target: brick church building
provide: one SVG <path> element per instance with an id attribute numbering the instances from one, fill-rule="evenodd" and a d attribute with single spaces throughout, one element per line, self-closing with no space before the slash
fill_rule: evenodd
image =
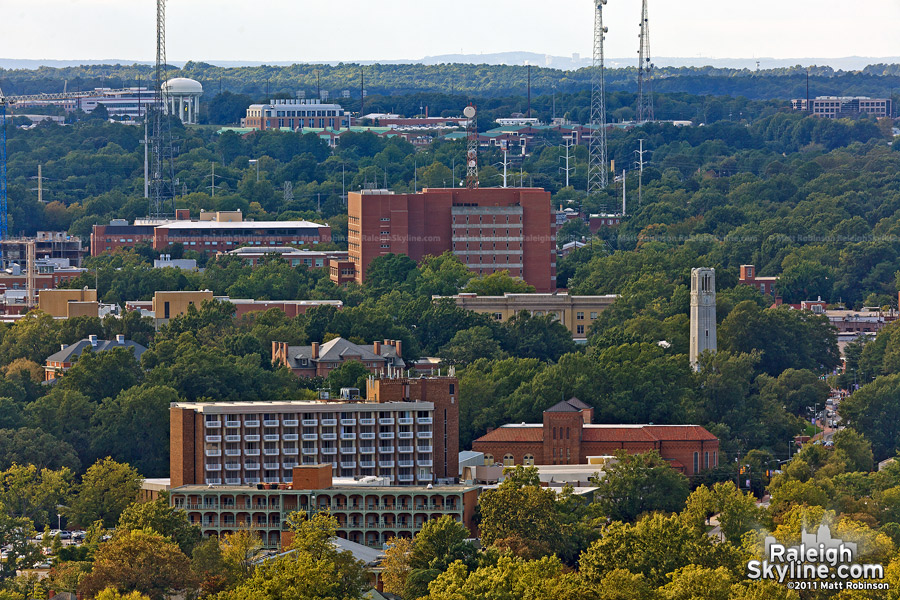
<path id="1" fill-rule="evenodd" d="M 634 454 L 655 450 L 677 470 L 691 477 L 705 469 L 718 466 L 719 440 L 700 425 L 670 425 L 634 424 L 612 425 L 593 424 L 593 408 L 575 397 L 544 410 L 542 424 L 509 424 L 490 431 L 473 442 L 473 451 L 485 453 L 485 465 L 501 464 L 505 466 L 522 465 L 545 465 L 586 464 L 588 456 L 610 455 L 619 450 Z"/>

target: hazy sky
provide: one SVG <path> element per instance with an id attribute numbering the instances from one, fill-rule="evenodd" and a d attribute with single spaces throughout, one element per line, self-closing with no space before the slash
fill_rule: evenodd
<path id="1" fill-rule="evenodd" d="M 591 53 L 592 5 L 588 0 L 386 0 L 374 1 L 270 0 L 168 0 L 167 43 L 169 60 L 297 61 L 418 58 L 433 54 L 526 51 L 565 56 L 578 52 L 584 57 Z M 733 0 L 650 0 L 651 42 L 653 56 L 708 57 L 787 57 L 900 56 L 896 27 L 900 21 L 900 0 L 871 0 L 858 10 L 844 0 L 756 0 L 750 3 Z M 155 53 L 155 0 L 0 0 L 0 57 L 29 59 L 121 59 L 152 60 Z M 608 28 L 607 55 L 616 59 L 636 56 L 641 0 L 609 0 L 604 13 Z"/>

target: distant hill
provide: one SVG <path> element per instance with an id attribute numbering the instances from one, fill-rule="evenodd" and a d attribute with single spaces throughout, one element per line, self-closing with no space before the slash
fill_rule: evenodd
<path id="1" fill-rule="evenodd" d="M 268 66 L 289 66 L 295 64 L 326 64 L 334 66 L 342 63 L 367 64 L 415 64 L 434 65 L 450 63 L 461 64 L 482 64 L 518 66 L 531 65 L 562 70 L 573 70 L 590 66 L 592 57 L 576 55 L 565 57 L 521 51 L 480 54 L 449 54 L 430 56 L 417 59 L 333 61 L 324 61 L 320 63 L 307 63 L 300 61 L 254 61 L 210 60 L 195 61 L 226 68 Z M 749 58 L 669 57 L 656 57 L 653 62 L 660 67 L 709 67 L 739 69 L 757 69 L 757 61 L 761 70 L 807 65 L 827 66 L 836 70 L 855 71 L 874 64 L 900 64 L 900 56 L 890 57 L 853 57 L 827 58 L 804 57 L 800 58 L 773 58 L 769 57 Z M 60 68 L 93 65 L 148 65 L 153 61 L 121 59 L 81 60 L 24 59 L 0 58 L 0 69 L 36 69 L 40 67 Z M 607 58 L 607 65 L 612 68 L 630 67 L 636 63 L 634 58 L 614 58 Z M 169 60 L 170 64 L 180 68 L 189 61 Z"/>

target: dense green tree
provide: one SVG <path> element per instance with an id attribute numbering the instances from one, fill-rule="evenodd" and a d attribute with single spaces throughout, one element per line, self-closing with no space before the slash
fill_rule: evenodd
<path id="1" fill-rule="evenodd" d="M 143 530 L 150 529 L 174 541 L 185 555 L 191 555 L 201 538 L 201 533 L 199 527 L 190 523 L 187 518 L 185 511 L 171 507 L 165 497 L 153 501 L 132 503 L 122 512 L 117 525 L 117 530 Z"/>
<path id="2" fill-rule="evenodd" d="M 681 510 L 688 496 L 689 490 L 687 477 L 674 470 L 657 452 L 653 451 L 645 454 L 628 454 L 622 451 L 616 454 L 616 462 L 605 469 L 604 476 L 597 482 L 598 492 L 597 508 L 601 514 L 614 520 L 629 522 L 633 521 L 643 514 L 656 511 L 673 512 Z"/>
<path id="3" fill-rule="evenodd" d="M 114 527 L 125 509 L 135 501 L 143 479 L 135 469 L 126 464 L 118 463 L 110 458 L 104 458 L 88 468 L 76 490 L 76 495 L 70 502 L 66 515 L 73 521 L 84 527 L 101 520 L 105 527 Z"/>

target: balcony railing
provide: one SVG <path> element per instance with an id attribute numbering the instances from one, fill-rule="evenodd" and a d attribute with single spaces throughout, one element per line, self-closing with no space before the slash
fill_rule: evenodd
<path id="1" fill-rule="evenodd" d="M 408 454 L 414 452 L 414 447 L 412 446 L 399 446 L 398 448 L 398 452 Z"/>
<path id="2" fill-rule="evenodd" d="M 268 463 L 264 463 L 264 468 L 267 470 L 276 470 L 280 468 L 280 463 L 270 463 L 266 462 Z"/>
<path id="3" fill-rule="evenodd" d="M 211 428 L 220 428 L 221 426 L 221 421 L 215 420 L 217 421 L 207 421 L 205 422 L 206 428 L 210 429 Z"/>
<path id="4" fill-rule="evenodd" d="M 241 479 L 239 478 L 230 478 L 226 477 L 225 480 L 226 485 L 240 485 L 241 483 Z"/>
<path id="5" fill-rule="evenodd" d="M 336 433 L 324 433 L 322 434 L 321 435 L 321 439 L 327 441 L 334 441 L 338 438 Z"/>
<path id="6" fill-rule="evenodd" d="M 248 442 L 259 442 L 260 440 L 260 436 L 258 435 L 244 435 L 244 440 Z"/>
<path id="7" fill-rule="evenodd" d="M 225 423 L 226 428 L 236 428 L 240 427 L 241 422 L 238 420 L 226 420 Z"/>
<path id="8" fill-rule="evenodd" d="M 292 469 L 296 466 L 298 466 L 298 463 L 294 461 L 295 462 L 286 462 L 282 463 L 282 465 L 285 470 L 288 470 Z"/>
<path id="9" fill-rule="evenodd" d="M 342 418 L 339 423 L 343 426 L 355 426 L 356 424 L 356 419 L 353 418 L 347 419 Z"/>
<path id="10" fill-rule="evenodd" d="M 298 441 L 300 435 L 296 434 L 285 434 L 282 436 L 284 441 Z"/>
<path id="11" fill-rule="evenodd" d="M 375 419 L 373 418 L 363 418 L 359 419 L 359 424 L 365 426 L 370 426 L 375 425 Z"/>
<path id="12" fill-rule="evenodd" d="M 417 451 L 423 453 L 431 453 L 434 447 L 430 446 L 417 446 Z"/>
<path id="13" fill-rule="evenodd" d="M 399 467 L 413 467 L 414 465 L 414 461 L 410 460 L 399 460 L 398 463 Z"/>
<path id="14" fill-rule="evenodd" d="M 379 467 L 384 468 L 390 468 L 394 467 L 394 461 L 390 461 L 380 460 L 379 463 Z"/>
<path id="15" fill-rule="evenodd" d="M 232 434 L 228 434 L 224 436 L 224 438 L 226 442 L 237 442 L 241 441 L 241 436 L 239 435 Z"/>
<path id="16" fill-rule="evenodd" d="M 393 432 L 380 432 L 379 435 L 379 439 L 394 439 L 394 436 L 395 437 Z"/>
<path id="17" fill-rule="evenodd" d="M 297 448 L 284 448 L 281 452 L 285 455 L 298 455 L 299 452 Z"/>
<path id="18" fill-rule="evenodd" d="M 244 454 L 248 456 L 259 456 L 260 454 L 260 450 L 258 449 L 244 449 Z"/>
<path id="19" fill-rule="evenodd" d="M 294 427 L 299 426 L 299 420 L 295 419 L 284 419 L 283 424 L 286 427 Z"/>
<path id="20" fill-rule="evenodd" d="M 245 420 L 244 422 L 244 426 L 247 427 L 259 427 L 260 423 L 261 422 L 257 419 L 253 419 L 255 420 Z"/>
<path id="21" fill-rule="evenodd" d="M 433 418 L 429 417 L 421 417 L 417 418 L 417 424 L 422 425 L 431 425 L 433 422 Z"/>
<path id="22" fill-rule="evenodd" d="M 367 461 L 361 460 L 359 463 L 361 468 L 374 468 L 376 463 L 374 462 L 376 461 Z"/>
<path id="23" fill-rule="evenodd" d="M 222 436 L 220 435 L 209 435 L 205 436 L 205 441 L 209 443 L 217 443 L 222 441 Z"/>
<path id="24" fill-rule="evenodd" d="M 278 434 L 265 434 L 263 437 L 264 441 L 271 442 L 279 441 L 280 437 Z"/>
<path id="25" fill-rule="evenodd" d="M 418 474 L 417 479 L 420 481 L 432 481 L 433 477 L 432 474 L 420 474 L 422 473 Z"/>
<path id="26" fill-rule="evenodd" d="M 325 427 L 332 426 L 336 426 L 337 424 L 337 420 L 332 418 L 333 419 L 322 419 L 322 426 L 327 426 Z"/>
<path id="27" fill-rule="evenodd" d="M 264 420 L 263 422 L 263 426 L 268 427 L 278 427 L 280 423 L 277 419 L 275 420 Z"/>
<path id="28" fill-rule="evenodd" d="M 347 462 L 343 462 L 343 460 L 340 464 L 341 468 L 346 469 L 353 469 L 357 466 L 356 465 L 355 461 Z"/>
<path id="29" fill-rule="evenodd" d="M 240 463 L 226 463 L 225 466 L 225 470 L 228 471 L 239 471 L 241 468 Z"/>
<path id="30" fill-rule="evenodd" d="M 350 447 L 341 447 L 340 452 L 341 450 L 341 454 L 356 454 L 356 447 L 352 446 Z"/>
<path id="31" fill-rule="evenodd" d="M 206 478 L 206 484 L 209 485 L 221 485 L 221 478 Z"/>
<path id="32" fill-rule="evenodd" d="M 263 454 L 267 456 L 275 456 L 280 454 L 280 453 L 279 449 L 275 448 L 274 449 L 270 448 L 267 448 L 263 450 Z"/>
<path id="33" fill-rule="evenodd" d="M 241 452 L 239 449 L 226 449 L 224 452 L 225 456 L 240 456 Z"/>
<path id="34" fill-rule="evenodd" d="M 430 460 L 418 460 L 417 463 L 419 466 L 426 467 L 432 467 L 433 465 L 433 461 L 429 459 Z"/>
<path id="35" fill-rule="evenodd" d="M 419 439 L 431 439 L 433 436 L 433 432 L 429 431 L 420 431 L 416 433 L 416 435 Z"/>
<path id="36" fill-rule="evenodd" d="M 341 440 L 355 440 L 356 438 L 356 434 L 354 433 L 348 433 L 344 432 L 346 433 L 341 433 Z"/>
<path id="37" fill-rule="evenodd" d="M 260 468 L 260 464 L 258 463 L 253 463 L 249 462 L 244 464 L 245 471 L 246 470 L 259 470 Z"/>
<path id="38" fill-rule="evenodd" d="M 414 419 L 413 418 L 402 417 L 397 420 L 399 425 L 412 425 L 414 421 Z"/>
<path id="39" fill-rule="evenodd" d="M 205 469 L 206 467 L 206 471 L 220 471 L 222 468 L 221 464 L 206 464 Z"/>
<path id="40" fill-rule="evenodd" d="M 413 432 L 400 432 L 397 434 L 399 439 L 413 439 L 414 435 Z"/>
<path id="41" fill-rule="evenodd" d="M 388 447 L 379 447 L 379 452 L 382 454 L 393 454 L 394 450 L 394 446 L 390 446 Z"/>
<path id="42" fill-rule="evenodd" d="M 380 417 L 379 420 L 379 424 L 386 425 L 394 425 L 394 418 L 388 417 Z"/>
<path id="43" fill-rule="evenodd" d="M 318 420 L 316 419 L 303 419 L 302 421 L 302 425 L 305 426 L 309 426 L 314 427 L 318 425 Z"/>
<path id="44" fill-rule="evenodd" d="M 318 453 L 318 448 L 314 447 L 312 448 L 303 448 L 302 451 L 303 455 L 317 455 Z"/>
<path id="45" fill-rule="evenodd" d="M 205 453 L 207 457 L 217 457 L 221 455 L 221 451 L 219 450 L 215 450 L 209 449 L 211 450 L 206 450 Z"/>
<path id="46" fill-rule="evenodd" d="M 402 482 L 410 482 L 414 481 L 414 477 L 415 476 L 411 475 L 400 474 L 399 476 L 398 474 L 398 480 Z"/>
<path id="47" fill-rule="evenodd" d="M 336 455 L 337 453 L 337 449 L 335 448 L 322 448 L 320 452 L 324 455 Z"/>
<path id="48" fill-rule="evenodd" d="M 359 449 L 359 453 L 362 454 L 374 454 L 376 449 L 372 446 L 361 446 Z"/>
<path id="49" fill-rule="evenodd" d="M 303 441 L 314 441 L 318 440 L 318 434 L 308 434 L 304 433 L 306 434 L 302 434 L 302 437 Z"/>

